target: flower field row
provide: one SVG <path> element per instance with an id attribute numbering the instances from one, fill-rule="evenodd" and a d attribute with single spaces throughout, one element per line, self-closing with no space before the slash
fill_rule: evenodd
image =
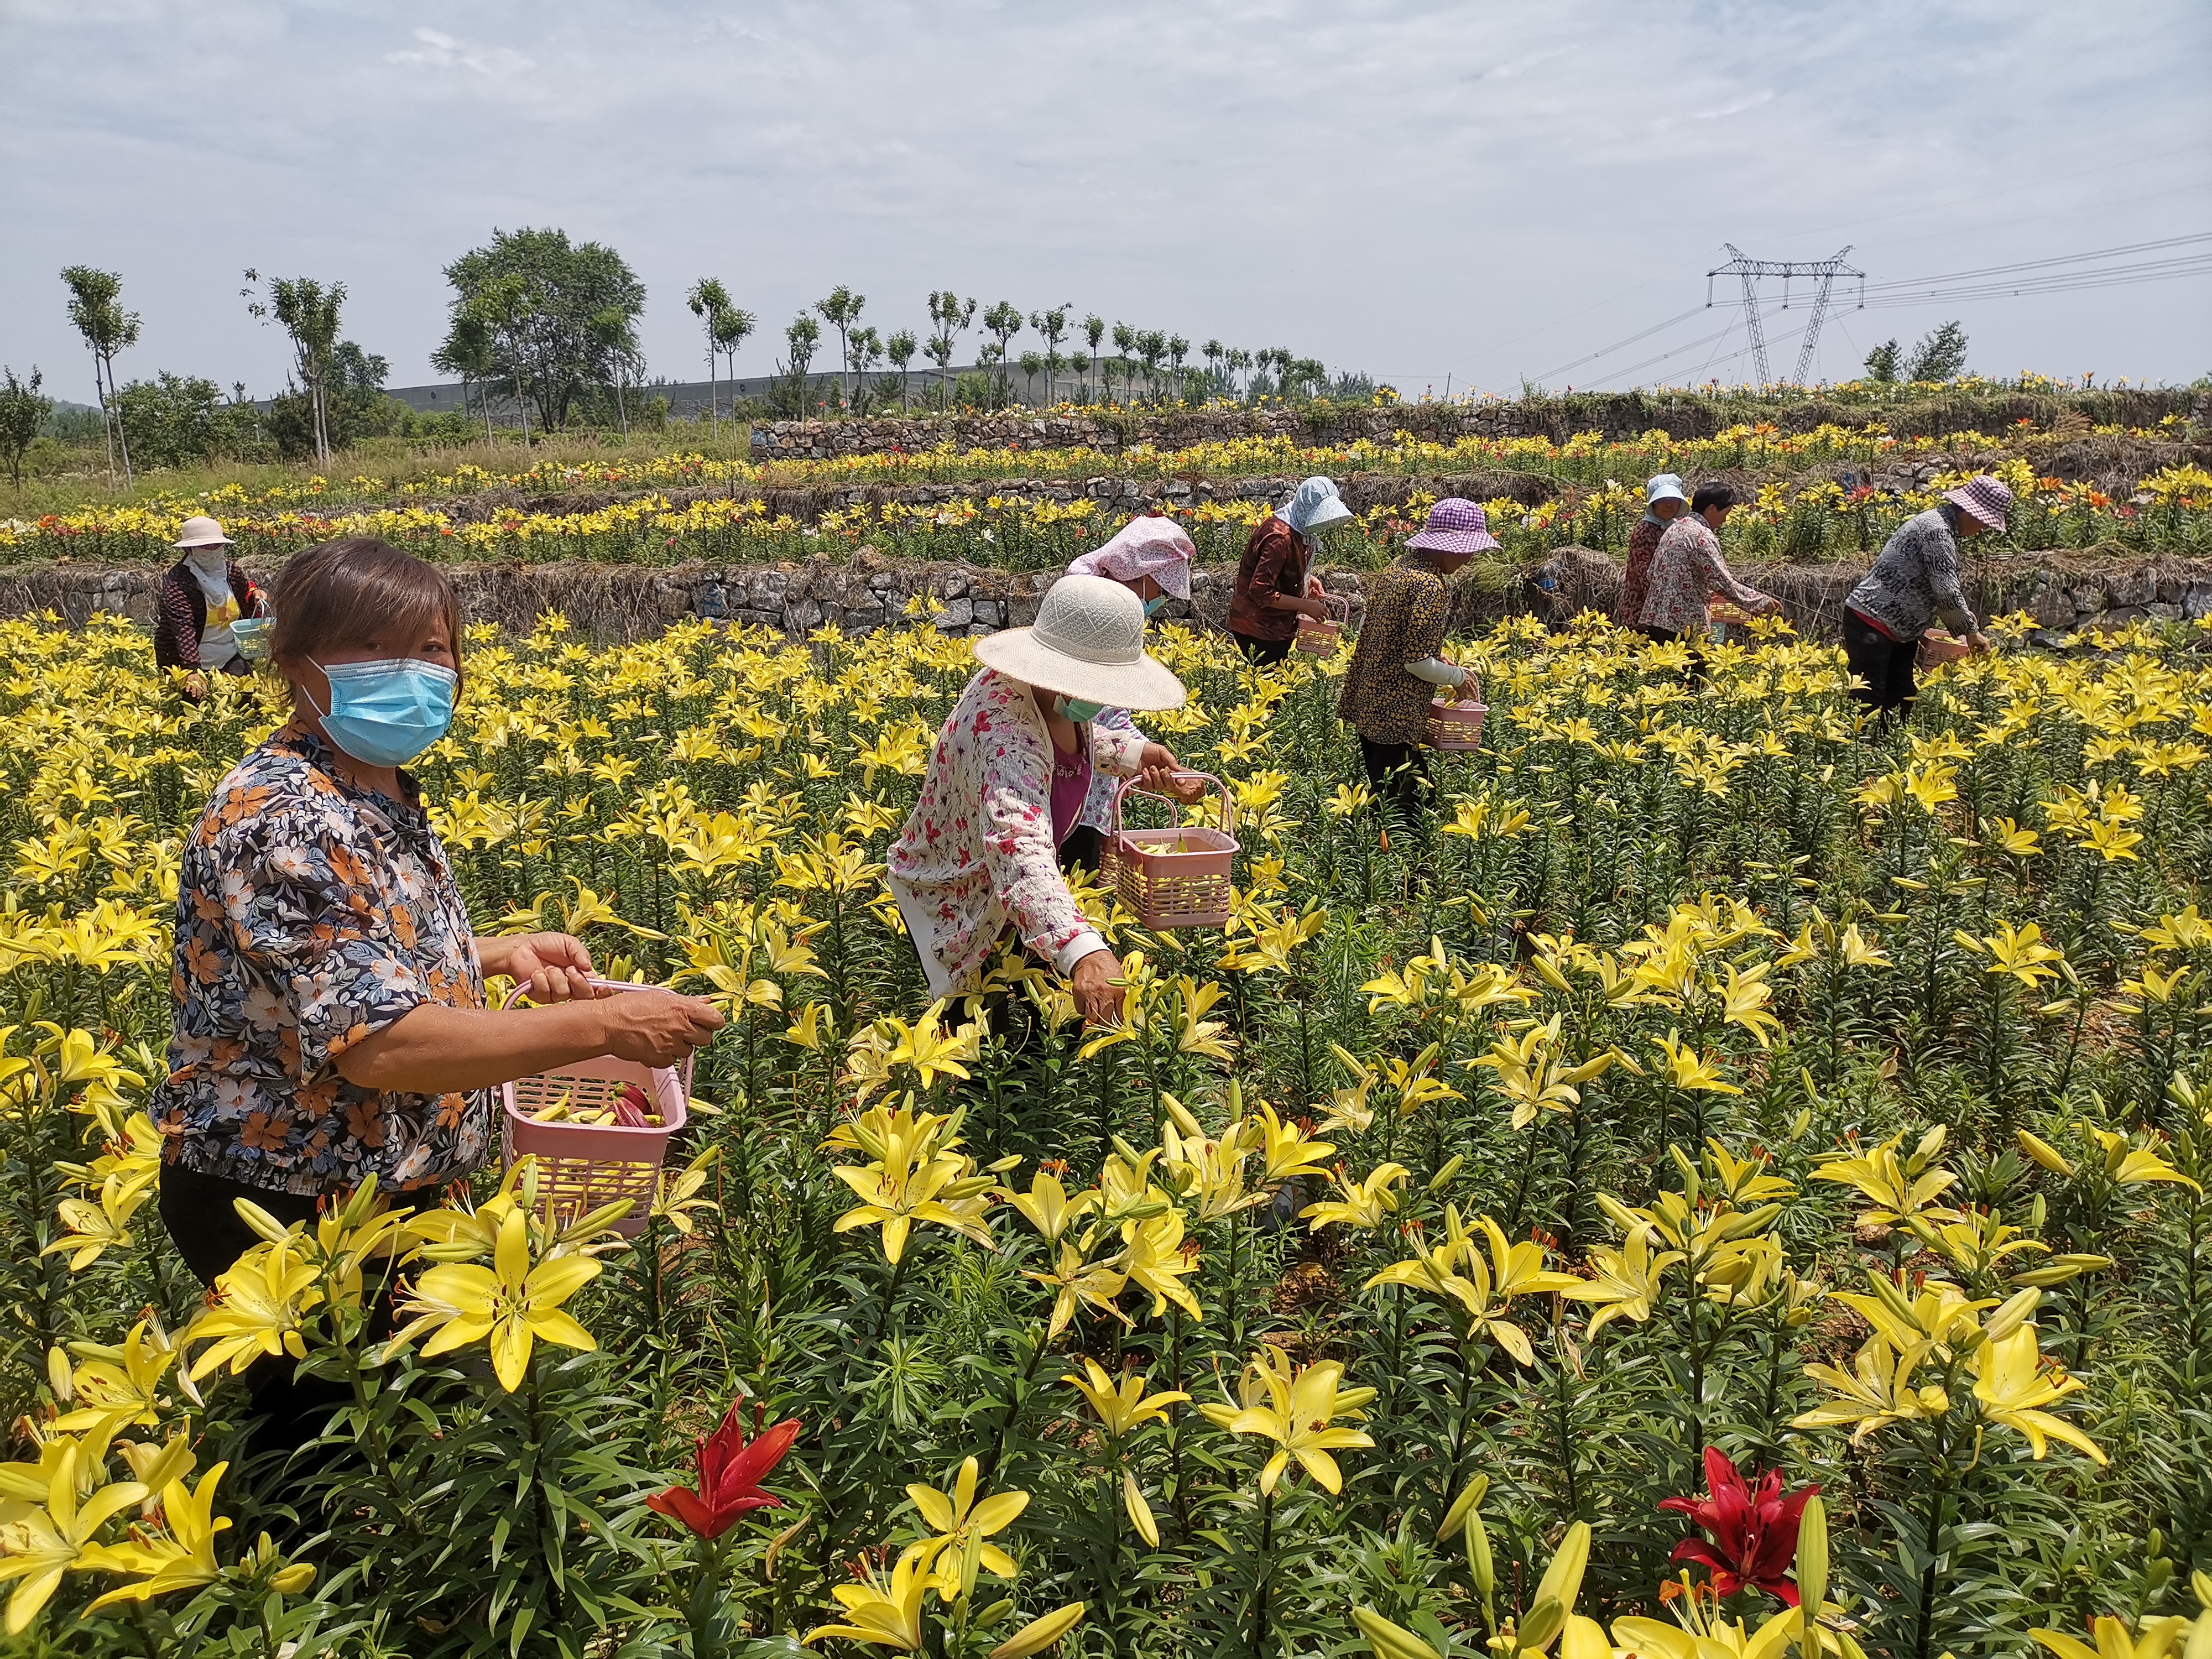
<path id="1" fill-rule="evenodd" d="M 2199 630 L 2134 629 L 2092 657 L 2007 650 L 1937 672 L 1908 728 L 1861 724 L 1839 655 L 1767 625 L 1691 686 L 1680 648 L 1512 625 L 1456 648 L 1484 676 L 1488 746 L 1438 760 L 1433 832 L 1380 836 L 1324 662 L 1255 672 L 1214 640 L 1169 629 L 1158 647 L 1193 693 L 1153 733 L 1227 782 L 1241 847 L 1228 931 L 1151 934 L 1094 888 L 1079 892 L 1122 957 L 1121 1019 L 1085 1030 L 1059 982 L 1005 958 L 981 996 L 929 1006 L 880 862 L 971 658 L 933 629 L 795 644 L 702 624 L 597 651 L 550 618 L 527 639 L 474 632 L 459 720 L 420 768 L 479 929 L 580 933 L 611 973 L 711 994 L 731 1018 L 693 1082 L 700 1103 L 635 1243 L 541 1218 L 531 1164 L 410 1214 L 374 1195 L 268 1241 L 204 1301 L 151 1208 L 159 1164 L 140 1106 L 167 1036 L 169 915 L 182 836 L 216 777 L 281 714 L 270 681 L 226 681 L 197 709 L 166 696 L 136 632 L 0 624 L 9 877 L 0 908 L 2 1387 L 20 1438 L 0 1477 L 7 1630 L 70 1654 L 692 1653 L 1318 1654 L 1762 1659 L 1800 1638 L 1832 1654 L 2179 1655 L 2212 1586 L 2212 1074 L 2207 1066 L 2212 688 Z M 343 1386 L 334 1460 L 293 1514 L 240 1459 L 245 1361 L 284 1352 Z M 398 1335 L 372 1333 L 365 1310 L 387 1278 L 403 1285 Z"/>
<path id="2" fill-rule="evenodd" d="M 1064 501 L 996 494 L 931 502 L 862 504 L 827 511 L 812 522 L 769 511 L 758 497 L 708 496 L 678 501 L 658 493 L 633 495 L 590 511 L 546 513 L 504 508 L 483 520 L 457 521 L 427 506 L 385 507 L 334 512 L 234 510 L 224 523 L 244 552 L 275 556 L 341 535 L 376 535 L 428 558 L 449 561 L 764 563 L 844 555 L 865 543 L 888 557 L 952 560 L 1015 571 L 1058 568 L 1111 533 L 1118 508 L 1087 495 Z M 2021 502 L 2002 548 L 2027 551 L 2117 544 L 2136 552 L 2198 555 L 2212 550 L 2212 474 L 2191 465 L 2164 469 L 2143 479 L 2128 500 L 2037 473 L 2024 459 L 1996 466 Z M 1812 561 L 1864 556 L 1966 472 L 1939 472 L 1924 487 L 1887 492 L 1829 481 L 1765 485 L 1723 526 L 1723 539 L 1732 558 Z M 1620 550 L 1642 507 L 1642 486 L 1610 479 L 1597 487 L 1574 486 L 1531 507 L 1506 497 L 1485 503 L 1507 560 L 1540 559 L 1560 544 Z M 19 529 L 0 526 L 0 550 L 19 557 L 168 562 L 178 521 L 171 507 L 117 507 L 46 517 Z M 1187 523 L 1204 562 L 1233 562 L 1270 503 L 1259 499 L 1186 503 L 1171 499 L 1155 505 Z M 1339 562 L 1378 566 L 1392 556 L 1391 538 L 1417 521 L 1433 496 L 1418 491 L 1405 501 L 1370 508 L 1332 541 L 1328 553 Z"/>
<path id="3" fill-rule="evenodd" d="M 1927 436 L 1897 436 L 1878 421 L 1853 428 L 1827 422 L 1803 433 L 1785 433 L 1770 422 L 1737 423 L 1707 439 L 1679 439 L 1656 429 L 1622 441 L 1585 431 L 1559 441 L 1547 435 L 1465 436 L 1446 444 L 1401 431 L 1387 439 L 1316 445 L 1283 435 L 1249 435 L 1164 448 L 1143 441 L 1116 448 L 958 447 L 949 441 L 915 450 L 761 462 L 722 459 L 682 449 L 647 456 L 545 459 L 522 470 L 495 471 L 469 463 L 403 483 L 358 473 L 342 479 L 319 476 L 251 490 L 237 483 L 193 495 L 153 492 L 136 504 L 172 516 L 445 501 L 493 491 L 526 495 L 715 488 L 750 490 L 1120 476 L 1158 478 L 1376 471 L 1422 474 L 1496 471 L 1521 472 L 1561 484 L 1597 485 L 1670 470 L 1686 476 L 1725 471 L 1797 470 L 1833 463 L 1885 463 L 1919 456 L 2036 452 L 2085 438 L 2147 441 L 2186 438 L 2188 422 L 2175 416 L 2152 428 L 2015 426 L 2001 434 L 1966 429 Z"/>

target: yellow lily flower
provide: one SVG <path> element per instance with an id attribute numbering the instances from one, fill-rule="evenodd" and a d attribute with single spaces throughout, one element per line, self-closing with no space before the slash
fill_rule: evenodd
<path id="1" fill-rule="evenodd" d="M 112 1570 L 140 1576 L 140 1582 L 112 1590 L 95 1600 L 88 1611 L 125 1601 L 143 1601 L 158 1595 L 214 1583 L 222 1571 L 214 1558 L 214 1535 L 231 1526 L 230 1519 L 213 1516 L 214 1492 L 228 1464 L 218 1463 L 191 1489 L 180 1478 L 168 1482 L 161 1492 L 165 1534 L 137 1538 L 112 1547 L 106 1564 Z"/>
<path id="2" fill-rule="evenodd" d="M 2061 1659 L 2166 1659 L 2195 1629 L 2212 1629 L 2212 1610 L 2194 1620 L 2178 1613 L 2145 1621 L 2139 1633 L 2130 1633 L 2124 1620 L 2114 1614 L 2099 1615 L 2091 1627 L 2097 1639 L 2094 1647 L 2074 1636 L 2045 1627 L 2031 1631 L 2032 1637 Z M 2192 1639 L 2191 1651 L 2197 1646 Z"/>
<path id="3" fill-rule="evenodd" d="M 1244 1368 L 1239 1384 L 1242 1406 L 1202 1405 L 1200 1410 L 1217 1426 L 1232 1433 L 1255 1435 L 1274 1441 L 1279 1448 L 1263 1466 L 1258 1486 L 1262 1496 L 1271 1495 L 1292 1456 L 1330 1494 L 1342 1491 L 1342 1475 L 1331 1450 L 1374 1446 L 1374 1440 L 1363 1431 L 1334 1426 L 1334 1419 L 1340 1415 L 1357 1420 L 1376 1394 L 1373 1389 L 1340 1389 L 1345 1367 L 1334 1360 L 1294 1368 L 1281 1348 L 1270 1344 Z"/>
<path id="4" fill-rule="evenodd" d="M 289 1353 L 294 1359 L 305 1358 L 306 1350 L 301 1331 L 307 1316 L 324 1299 L 315 1286 L 319 1275 L 314 1265 L 299 1259 L 288 1241 L 255 1245 L 216 1279 L 214 1305 L 182 1334 L 185 1342 L 208 1345 L 194 1361 L 189 1374 L 196 1379 L 228 1363 L 234 1374 L 242 1373 L 254 1358 Z"/>
<path id="5" fill-rule="evenodd" d="M 2082 1451 L 2100 1467 L 2109 1462 L 2106 1454 L 2080 1428 L 2039 1408 L 2087 1387 L 2079 1378 L 2070 1377 L 2060 1368 L 2046 1375 L 2040 1370 L 2041 1354 L 2036 1325 L 2028 1322 L 2001 1339 L 1991 1339 L 1968 1357 L 1968 1365 L 1978 1375 L 1973 1391 L 1987 1417 L 2024 1435 L 2038 1461 L 2046 1455 L 2048 1438 L 2056 1438 Z"/>
<path id="6" fill-rule="evenodd" d="M 1146 1393 L 1148 1377 L 1143 1374 L 1126 1374 L 1117 1384 L 1095 1360 L 1086 1358 L 1081 1361 L 1088 1376 L 1063 1375 L 1060 1380 L 1078 1389 L 1089 1402 L 1109 1436 L 1118 1439 L 1150 1421 L 1166 1422 L 1168 1407 L 1191 1399 L 1188 1393 L 1169 1389 Z"/>
<path id="7" fill-rule="evenodd" d="M 1950 1401 L 1943 1388 L 1932 1384 L 1916 1389 L 1911 1379 L 1933 1346 L 1922 1340 L 1898 1351 L 1879 1330 L 1857 1349 L 1850 1374 L 1824 1364 L 1807 1364 L 1804 1374 L 1829 1389 L 1835 1397 L 1791 1420 L 1795 1428 L 1851 1427 L 1854 1445 L 1889 1424 L 1938 1418 L 1948 1413 Z"/>
<path id="8" fill-rule="evenodd" d="M 986 1659 L 1026 1659 L 1055 1644 L 1084 1618 L 1088 1604 L 1078 1602 L 1065 1605 L 1026 1624 L 1006 1640 L 991 1649 Z"/>
<path id="9" fill-rule="evenodd" d="M 1127 1249 L 1120 1264 L 1129 1282 L 1154 1296 L 1151 1316 L 1158 1318 L 1170 1301 L 1194 1318 L 1203 1318 L 1203 1308 L 1181 1280 L 1195 1272 L 1199 1264 L 1195 1255 L 1183 1253 L 1184 1224 L 1180 1212 L 1170 1208 L 1164 1214 L 1123 1224 L 1122 1237 Z"/>
<path id="10" fill-rule="evenodd" d="M 96 1534 L 110 1519 L 148 1497 L 147 1488 L 135 1480 L 100 1486 L 80 1504 L 77 1479 L 81 1448 L 69 1440 L 56 1455 L 43 1506 L 15 1523 L 6 1554 L 0 1557 L 0 1583 L 20 1580 L 9 1598 L 4 1620 L 5 1633 L 18 1635 L 36 1618 L 68 1571 L 114 1568 L 118 1561 L 112 1550 L 95 1542 Z"/>
<path id="11" fill-rule="evenodd" d="M 808 1632 L 800 1640 L 808 1645 L 831 1637 L 907 1651 L 917 1650 L 922 1641 L 921 1622 L 925 1595 L 938 1586 L 938 1580 L 909 1554 L 902 1554 L 886 1579 L 872 1565 L 864 1565 L 859 1583 L 833 1586 L 830 1594 L 840 1604 L 848 1622 L 824 1624 Z"/>
<path id="12" fill-rule="evenodd" d="M 535 1341 L 539 1339 L 586 1352 L 596 1351 L 596 1340 L 562 1305 L 600 1273 L 599 1261 L 579 1255 L 550 1257 L 532 1265 L 525 1217 L 511 1210 L 501 1224 L 492 1268 L 473 1264 L 441 1264 L 422 1273 L 401 1312 L 416 1316 L 391 1340 L 384 1352 L 396 1352 L 424 1330 L 435 1330 L 422 1353 L 428 1358 L 488 1340 L 495 1376 L 510 1394 L 525 1380 Z"/>
<path id="13" fill-rule="evenodd" d="M 925 1573 L 947 1552 L 957 1558 L 966 1552 L 971 1537 L 981 1540 L 979 1559 L 983 1569 L 1001 1578 L 1013 1578 L 1018 1568 L 1012 1557 L 988 1540 L 1012 1523 L 1028 1507 L 1030 1495 L 1020 1490 L 998 1493 L 977 1501 L 975 1493 L 980 1474 L 979 1461 L 971 1455 L 963 1460 L 950 1492 L 915 1482 L 904 1488 L 932 1534 L 902 1551 L 902 1563 L 910 1559 Z"/>
<path id="14" fill-rule="evenodd" d="M 1393 1188 L 1408 1178 L 1409 1172 L 1396 1162 L 1386 1162 L 1361 1180 L 1349 1180 L 1340 1171 L 1334 1179 L 1341 1199 L 1321 1201 L 1307 1206 L 1299 1212 L 1299 1218 L 1311 1218 L 1310 1231 L 1318 1232 L 1328 1225 L 1346 1225 L 1371 1231 L 1383 1227 L 1400 1206 Z"/>
<path id="15" fill-rule="evenodd" d="M 1593 1249 L 1589 1259 L 1595 1277 L 1562 1291 L 1569 1300 L 1601 1304 L 1585 1330 L 1585 1340 L 1591 1340 L 1612 1319 L 1624 1317 L 1639 1324 L 1649 1320 L 1664 1269 L 1685 1259 L 1680 1250 L 1668 1250 L 1652 1254 L 1650 1228 L 1640 1225 L 1631 1230 L 1618 1250 Z"/>

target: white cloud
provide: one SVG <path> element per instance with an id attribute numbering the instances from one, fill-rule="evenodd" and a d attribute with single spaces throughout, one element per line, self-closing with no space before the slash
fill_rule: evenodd
<path id="1" fill-rule="evenodd" d="M 509 80 L 537 67 L 530 58 L 508 47 L 477 47 L 438 30 L 424 27 L 413 31 L 417 47 L 385 52 L 384 62 L 402 66 L 419 66 L 439 70 L 462 70 L 489 80 Z"/>

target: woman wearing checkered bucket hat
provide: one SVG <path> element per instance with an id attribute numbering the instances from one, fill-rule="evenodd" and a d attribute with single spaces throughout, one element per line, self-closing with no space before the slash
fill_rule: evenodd
<path id="1" fill-rule="evenodd" d="M 1960 542 L 1990 531 L 2004 533 L 2014 498 L 2007 486 L 1993 477 L 1979 475 L 1945 492 L 1942 502 L 1900 525 L 1846 600 L 1843 638 L 1850 670 L 1859 683 L 1853 694 L 1876 711 L 1907 713 L 1917 692 L 1915 672 L 1919 643 L 1939 616 L 1947 628 L 1976 653 L 1990 649 L 1961 588 Z"/>
<path id="2" fill-rule="evenodd" d="M 1441 657 L 1450 608 L 1445 582 L 1477 553 L 1500 545 L 1488 532 L 1483 507 L 1459 497 L 1436 501 L 1421 531 L 1408 539 L 1403 554 L 1368 583 L 1364 617 L 1340 695 L 1339 714 L 1358 735 L 1365 774 L 1379 800 L 1389 799 L 1396 817 L 1419 837 L 1425 818 L 1422 802 L 1431 784 L 1421 748 L 1426 736 L 1429 703 L 1441 688 L 1455 695 L 1469 684 L 1468 672 Z"/>

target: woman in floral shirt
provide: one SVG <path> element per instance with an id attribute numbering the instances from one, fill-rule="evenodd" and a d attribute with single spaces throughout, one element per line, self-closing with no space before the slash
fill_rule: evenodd
<path id="1" fill-rule="evenodd" d="M 209 1285 L 258 1239 L 234 1209 L 241 1198 L 291 1225 L 372 1177 L 403 1203 L 434 1204 L 442 1186 L 483 1165 L 496 1143 L 490 1085 L 607 1052 L 649 1065 L 672 1065 L 723 1022 L 708 1003 L 656 990 L 603 998 L 591 988 L 592 962 L 582 943 L 562 934 L 477 938 L 413 779 L 398 767 L 445 734 L 459 683 L 458 605 L 438 570 L 374 538 L 353 538 L 302 551 L 280 577 L 273 658 L 295 695 L 294 719 L 240 761 L 217 787 L 183 853 L 176 916 L 170 1069 L 149 1105 L 164 1142 L 160 1213 L 189 1267 Z M 293 1448 L 317 1432 L 329 1399 L 319 1384 L 293 1382 L 289 1363 L 263 1360 L 247 1376 L 268 1422 L 261 1443 Z M 483 1006 L 486 974 L 526 981 L 540 1007 L 492 1012 Z"/>
<path id="2" fill-rule="evenodd" d="M 969 682 L 939 735 L 916 805 L 888 854 L 888 882 L 921 958 L 932 997 L 954 995 L 979 985 L 988 961 L 1010 927 L 1028 948 L 1066 977 L 1086 1020 L 1109 1020 L 1119 1007 L 1114 956 L 1070 895 L 1058 862 L 1057 848 L 1077 823 L 1096 769 L 1188 799 L 1199 793 L 1164 746 L 1093 724 L 1105 706 L 1142 711 L 1180 707 L 1187 694 L 1173 673 L 1144 652 L 1144 605 L 1127 586 L 1099 575 L 1065 574 L 1047 592 L 1033 627 L 1007 629 L 975 641 L 983 668 Z"/>
<path id="3" fill-rule="evenodd" d="M 1779 612 L 1781 602 L 1737 580 L 1724 561 L 1717 533 L 1735 503 L 1733 489 L 1723 483 L 1700 485 L 1692 497 L 1690 512 L 1673 520 L 1660 538 L 1651 563 L 1649 589 L 1632 624 L 1662 645 L 1680 642 L 1690 645 L 1693 678 L 1703 678 L 1703 657 L 1695 648 L 1710 627 L 1710 599 L 1715 592 L 1725 595 L 1756 616 Z"/>

